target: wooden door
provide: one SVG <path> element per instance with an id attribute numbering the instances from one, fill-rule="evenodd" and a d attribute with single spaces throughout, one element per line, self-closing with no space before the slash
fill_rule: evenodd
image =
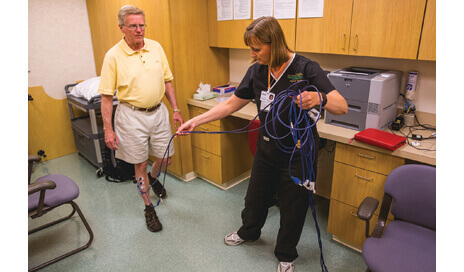
<path id="1" fill-rule="evenodd" d="M 296 37 L 296 51 L 337 54 L 348 54 L 349 42 L 350 37 L 351 19 L 353 0 L 326 0 L 324 4 L 324 13 L 322 18 L 297 18 Z"/>
<path id="2" fill-rule="evenodd" d="M 42 161 L 49 160 L 73 153 L 77 152 L 74 140 L 73 132 L 70 119 L 68 104 L 66 99 L 55 99 L 49 96 L 45 91 L 42 86 L 28 87 L 28 92 L 34 99 L 28 102 L 28 155 L 37 155 L 40 150 L 44 151 L 46 156 L 42 158 Z"/>
<path id="3" fill-rule="evenodd" d="M 418 58 L 420 60 L 436 60 L 436 0 L 428 0 L 424 20 Z"/>
<path id="4" fill-rule="evenodd" d="M 418 51 L 426 0 L 354 0 L 352 20 L 350 48 L 349 55 L 371 56 L 393 58 L 416 59 Z"/>

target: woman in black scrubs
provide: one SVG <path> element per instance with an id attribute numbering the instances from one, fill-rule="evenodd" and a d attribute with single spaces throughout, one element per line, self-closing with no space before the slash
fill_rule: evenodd
<path id="1" fill-rule="evenodd" d="M 219 104 L 207 112 L 191 119 L 178 128 L 177 134 L 187 134 L 199 125 L 223 118 L 239 110 L 255 98 L 258 112 L 271 102 L 283 91 L 292 88 L 302 88 L 305 84 L 295 83 L 304 80 L 316 87 L 319 91 L 306 91 L 295 97 L 293 101 L 299 108 L 308 109 L 318 106 L 333 114 L 346 114 L 348 108 L 345 100 L 332 85 L 323 71 L 317 63 L 293 52 L 288 47 L 282 30 L 277 20 L 272 17 L 261 17 L 248 26 L 244 35 L 245 44 L 251 48 L 251 57 L 256 61 L 250 67 L 233 95 L 227 100 Z M 259 239 L 268 213 L 268 208 L 275 194 L 279 202 L 280 214 L 280 227 L 274 252 L 279 262 L 278 271 L 295 271 L 293 262 L 298 256 L 296 248 L 299 241 L 309 205 L 309 193 L 305 187 L 296 185 L 290 176 L 298 177 L 302 180 L 302 159 L 297 153 L 292 159 L 290 154 L 283 152 L 279 145 L 289 146 L 294 144 L 291 135 L 279 140 L 279 144 L 265 128 L 261 128 L 259 134 L 249 185 L 245 199 L 245 207 L 242 212 L 242 225 L 239 230 L 231 233 L 225 237 L 225 244 L 230 245 L 238 245 L 246 241 L 253 241 Z M 312 126 L 313 139 L 311 151 L 313 158 L 317 158 L 319 142 L 316 126 Z M 277 124 L 272 130 L 279 135 L 285 135 L 290 131 L 286 126 Z M 316 176 L 317 160 L 313 159 L 311 167 L 313 169 L 311 180 L 315 181 Z M 267 108 L 258 115 L 262 125 L 266 122 Z M 284 119 L 288 113 L 282 111 L 277 113 Z M 291 165 L 289 173 L 289 163 L 291 159 Z"/>

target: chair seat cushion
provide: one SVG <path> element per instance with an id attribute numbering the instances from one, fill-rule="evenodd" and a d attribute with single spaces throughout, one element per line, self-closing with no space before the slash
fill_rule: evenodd
<path id="1" fill-rule="evenodd" d="M 51 190 L 46 190 L 45 194 L 45 198 L 44 205 L 50 207 L 55 207 L 67 202 L 71 201 L 75 199 L 79 196 L 79 189 L 75 182 L 67 176 L 59 174 L 50 174 L 37 179 L 36 181 L 46 180 L 50 180 L 56 183 L 56 188 Z M 38 205 L 40 194 L 40 192 L 37 192 L 28 196 L 28 211 L 36 209 Z"/>
<path id="2" fill-rule="evenodd" d="M 382 238 L 368 238 L 363 245 L 362 255 L 366 264 L 371 271 L 379 272 L 386 271 L 390 272 L 393 271 L 399 272 L 404 271 L 412 272 L 417 271 L 423 272 L 430 271 L 436 271 L 436 232 L 432 230 L 409 223 L 401 221 L 393 221 L 387 225 Z"/>

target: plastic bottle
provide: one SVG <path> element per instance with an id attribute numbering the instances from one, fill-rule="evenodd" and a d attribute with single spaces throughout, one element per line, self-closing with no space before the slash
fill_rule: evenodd
<path id="1" fill-rule="evenodd" d="M 416 83 L 417 85 L 418 72 L 416 71 L 410 71 L 407 85 L 405 95 L 406 100 L 408 100 L 410 101 L 415 99 Z"/>

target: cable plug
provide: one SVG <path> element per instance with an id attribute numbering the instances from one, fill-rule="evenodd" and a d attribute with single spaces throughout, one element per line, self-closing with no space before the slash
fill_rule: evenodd
<path id="1" fill-rule="evenodd" d="M 302 186 L 309 190 L 314 192 L 315 193 L 316 193 L 315 186 L 315 182 L 307 180 L 302 184 L 299 185 Z"/>
<path id="2" fill-rule="evenodd" d="M 422 135 L 416 134 L 412 134 L 412 139 L 415 140 L 422 141 L 423 139 Z"/>
<path id="3" fill-rule="evenodd" d="M 296 177 L 291 176 L 291 178 L 296 185 L 300 185 L 301 187 L 301 183 L 300 179 L 299 179 Z"/>

